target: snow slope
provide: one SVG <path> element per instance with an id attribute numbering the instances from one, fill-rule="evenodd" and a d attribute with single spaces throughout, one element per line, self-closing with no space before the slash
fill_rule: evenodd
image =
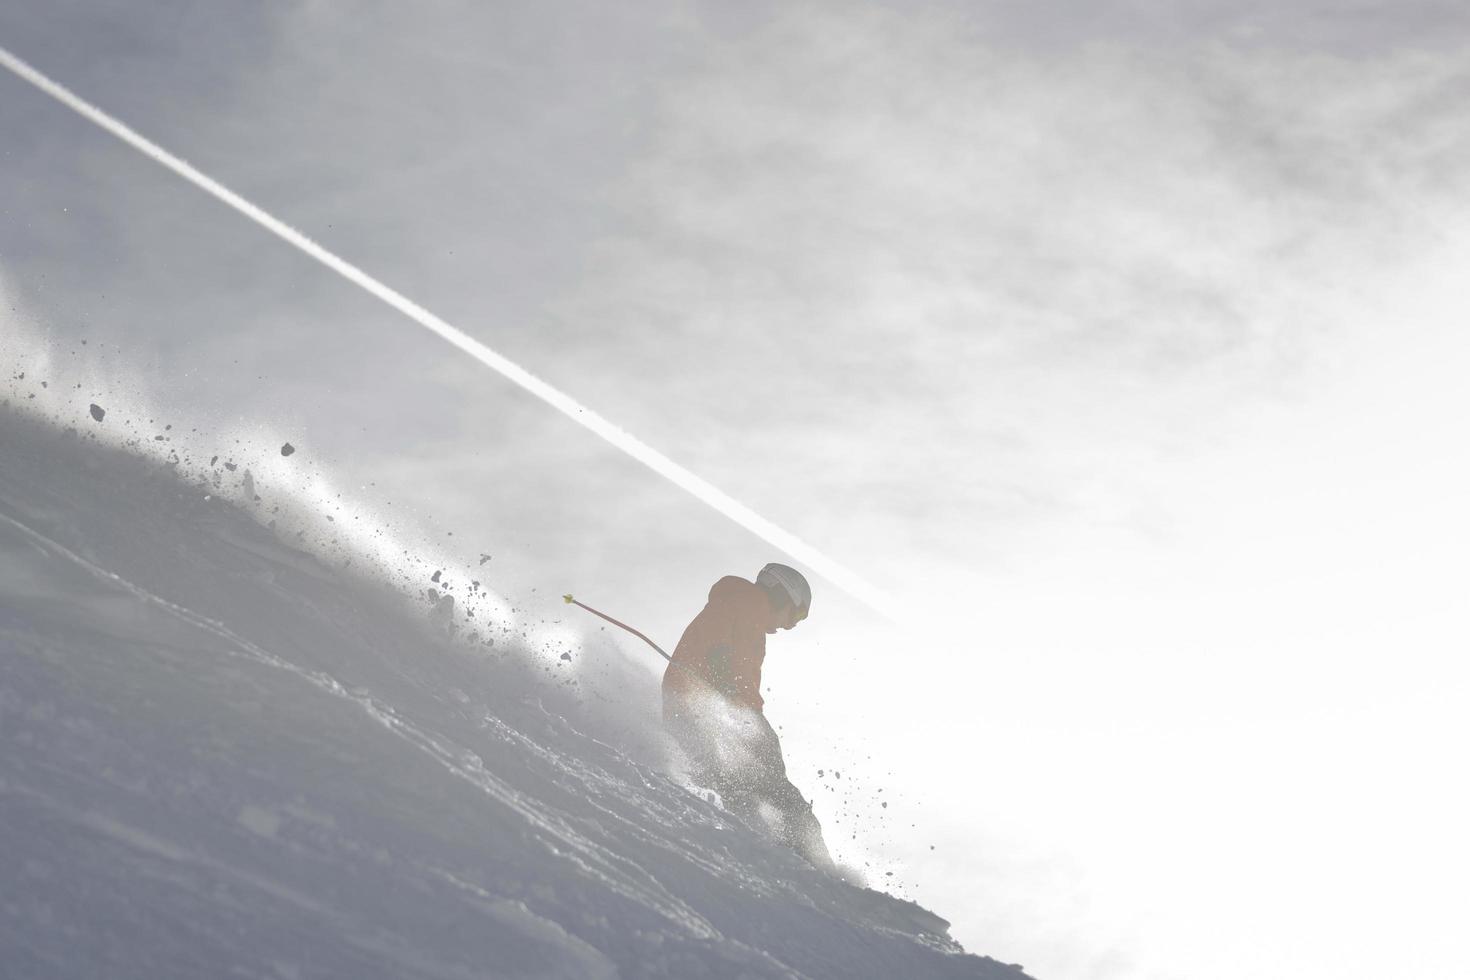
<path id="1" fill-rule="evenodd" d="M 971 977 L 1018 980 L 1020 969 L 964 953 L 945 933 L 945 923 L 914 905 L 828 877 L 742 826 L 659 770 L 651 734 L 613 708 L 627 699 L 592 671 L 573 681 L 529 652 L 452 636 L 376 576 L 328 566 L 159 458 L 107 446 L 93 436 L 104 424 L 83 415 L 68 429 L 0 408 L 0 921 L 6 978 L 73 977 Z"/>

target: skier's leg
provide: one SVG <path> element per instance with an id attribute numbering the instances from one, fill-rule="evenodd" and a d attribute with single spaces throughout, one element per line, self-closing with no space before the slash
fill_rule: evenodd
<path id="1" fill-rule="evenodd" d="M 722 781 L 715 735 L 701 714 L 697 701 L 681 698 L 666 698 L 664 708 L 665 729 L 683 754 L 689 766 L 689 776 L 696 784 L 714 789 L 724 795 L 720 785 Z"/>
<path id="2" fill-rule="evenodd" d="M 759 762 L 755 772 L 757 784 L 753 788 L 753 794 L 777 811 L 779 817 L 778 836 L 815 866 L 830 870 L 834 865 L 823 839 L 821 827 L 813 812 L 812 806 L 788 778 L 779 738 L 762 715 L 759 719 L 759 730 L 756 754 Z"/>
<path id="3" fill-rule="evenodd" d="M 771 804 L 781 815 L 781 836 L 785 842 L 815 866 L 830 869 L 834 865 L 825 844 L 820 823 L 815 816 L 811 804 L 789 780 L 784 777 L 768 786 L 767 798 Z"/>

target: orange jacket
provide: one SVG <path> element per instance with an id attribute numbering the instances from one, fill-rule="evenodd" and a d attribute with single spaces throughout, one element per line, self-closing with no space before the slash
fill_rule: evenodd
<path id="1" fill-rule="evenodd" d="M 762 586 L 735 576 L 725 576 L 711 587 L 707 604 L 684 631 L 664 675 L 662 686 L 666 712 L 672 699 L 711 688 L 733 703 L 745 706 L 757 712 L 762 711 L 763 699 L 759 692 L 766 634 L 771 618 L 770 600 Z"/>

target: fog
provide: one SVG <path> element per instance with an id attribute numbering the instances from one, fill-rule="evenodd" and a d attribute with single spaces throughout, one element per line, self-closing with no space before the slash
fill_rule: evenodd
<path id="1" fill-rule="evenodd" d="M 765 677 L 797 783 L 843 819 L 842 856 L 895 872 L 896 888 L 949 917 L 959 940 L 1044 978 L 1450 975 L 1452 924 L 1463 920 L 1465 794 L 1452 775 L 1463 737 L 1467 467 L 1456 438 L 1466 411 L 1467 84 L 1464 16 L 1428 5 L 1364 6 L 1349 14 L 1185 4 L 1162 13 L 1114 4 L 1023 10 L 1002 5 L 653 5 L 616 11 L 573 4 L 230 8 L 53 3 L 45 13 L 0 7 L 0 44 L 180 156 L 896 596 L 897 624 L 817 578 L 812 618 L 771 642 Z M 91 399 L 122 393 L 177 426 L 291 442 L 335 490 L 471 566 L 488 554 L 487 583 L 534 619 L 578 631 L 556 599 L 570 590 L 672 644 L 714 580 L 782 557 L 767 544 L 20 81 L 0 77 L 0 259 L 14 359 L 49 357 Z"/>

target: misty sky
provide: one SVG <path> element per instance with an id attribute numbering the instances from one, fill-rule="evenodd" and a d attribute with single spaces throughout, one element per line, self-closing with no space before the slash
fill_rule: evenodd
<path id="1" fill-rule="evenodd" d="M 819 582 L 811 620 L 770 644 L 767 699 L 800 780 L 834 761 L 897 801 L 851 846 L 892 867 L 971 950 L 1022 963 L 1041 978 L 1450 976 L 1470 857 L 1462 837 L 1466 624 L 1466 269 L 1470 240 L 1470 15 L 1454 4 L 824 4 L 128 3 L 0 0 L 0 45 L 900 597 L 908 616 L 895 628 Z M 24 321 L 68 350 L 87 337 L 94 386 L 192 428 L 277 434 L 387 517 L 493 555 L 493 586 L 527 606 L 572 590 L 672 643 L 715 578 L 781 557 L 746 532 L 9 74 L 0 77 L 0 281 L 13 331 Z"/>

